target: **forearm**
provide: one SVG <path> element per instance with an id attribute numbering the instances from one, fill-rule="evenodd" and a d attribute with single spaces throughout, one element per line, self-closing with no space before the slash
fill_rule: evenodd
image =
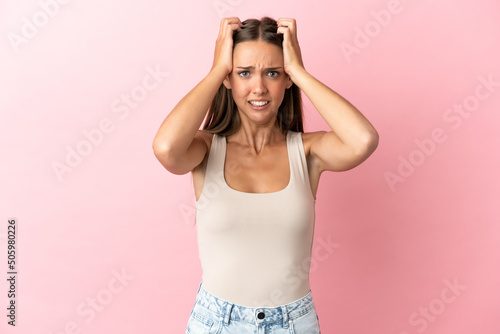
<path id="1" fill-rule="evenodd" d="M 183 98 L 167 116 L 161 125 L 153 141 L 153 149 L 164 152 L 168 151 L 173 154 L 182 154 L 187 151 L 207 113 L 207 112 L 214 97 L 227 74 L 224 70 L 217 68 L 212 68 L 208 75 Z"/>
<path id="2" fill-rule="evenodd" d="M 368 145 L 375 145 L 378 141 L 378 133 L 372 125 L 362 114 L 358 109 L 354 107 L 351 103 L 315 78 L 304 69 L 300 68 L 290 76 L 294 83 L 302 90 L 332 130 L 340 139 L 344 144 L 350 147 L 355 151 Z"/>

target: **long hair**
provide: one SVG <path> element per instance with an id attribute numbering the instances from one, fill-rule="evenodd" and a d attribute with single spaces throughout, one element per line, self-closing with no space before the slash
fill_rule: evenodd
<path id="1" fill-rule="evenodd" d="M 221 84 L 211 104 L 203 129 L 210 133 L 214 133 L 224 136 L 229 136 L 237 132 L 241 125 L 241 120 L 239 115 L 237 106 L 233 98 L 232 91 Z M 254 19 L 248 19 L 242 22 L 241 31 L 233 30 L 233 49 L 239 43 L 247 41 L 254 41 L 261 40 L 275 45 L 283 49 L 283 34 L 277 34 L 277 21 L 269 17 L 264 17 L 260 20 Z M 303 132 L 303 121 L 301 91 L 294 82 L 291 87 L 285 90 L 284 98 L 278 110 L 277 117 L 278 123 L 280 128 L 285 135 L 288 129 L 296 132 Z"/>

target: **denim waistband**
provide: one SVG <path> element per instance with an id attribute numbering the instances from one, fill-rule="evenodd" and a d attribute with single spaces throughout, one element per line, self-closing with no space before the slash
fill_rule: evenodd
<path id="1" fill-rule="evenodd" d="M 315 307 L 311 290 L 303 297 L 295 301 L 275 307 L 248 307 L 235 304 L 217 297 L 202 288 L 203 281 L 200 282 L 196 298 L 196 302 L 212 311 L 215 314 L 227 325 L 231 319 L 246 322 L 253 324 L 265 324 L 282 323 L 286 329 L 289 325 L 289 321 L 308 313 L 311 309 Z"/>

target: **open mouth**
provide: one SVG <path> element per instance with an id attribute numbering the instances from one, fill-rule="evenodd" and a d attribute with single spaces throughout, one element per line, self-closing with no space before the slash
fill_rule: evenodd
<path id="1" fill-rule="evenodd" d="M 268 104 L 270 102 L 268 101 L 249 101 L 249 103 L 253 106 L 258 107 L 262 107 Z"/>

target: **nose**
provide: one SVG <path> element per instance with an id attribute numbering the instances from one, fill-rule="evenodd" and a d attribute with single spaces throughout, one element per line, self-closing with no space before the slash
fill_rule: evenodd
<path id="1" fill-rule="evenodd" d="M 267 88 L 263 79 L 261 76 L 256 76 L 254 77 L 253 88 L 253 93 L 259 95 L 267 93 Z"/>

